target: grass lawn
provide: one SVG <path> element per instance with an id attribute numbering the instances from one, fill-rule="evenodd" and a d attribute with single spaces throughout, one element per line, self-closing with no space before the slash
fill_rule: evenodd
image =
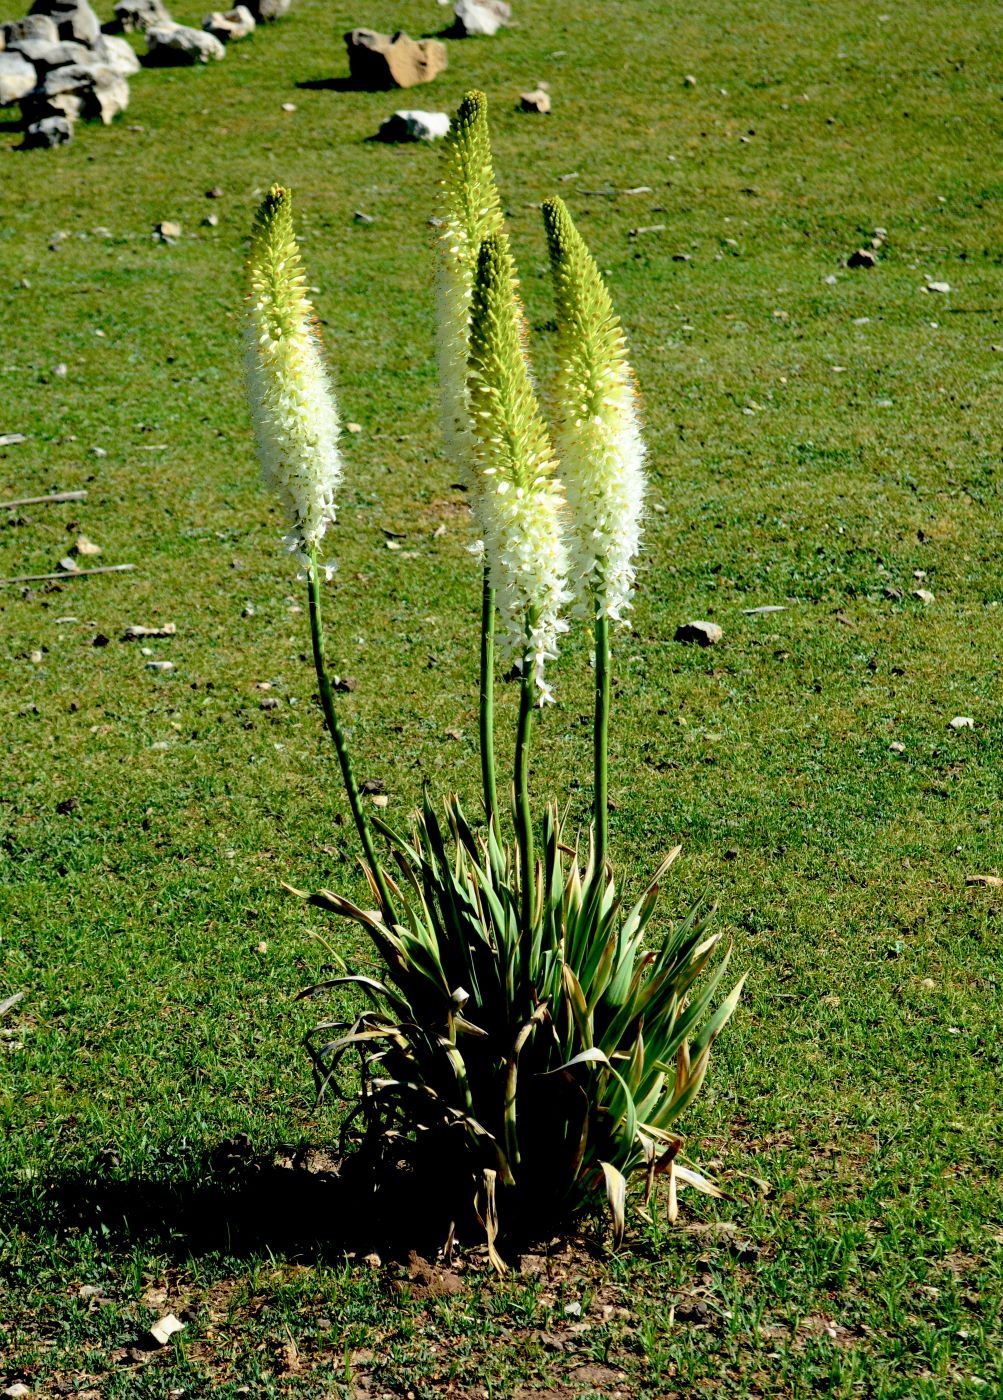
<path id="1" fill-rule="evenodd" d="M 55 152 L 17 153 L 13 116 L 0 113 L 0 432 L 28 435 L 0 452 L 2 499 L 87 487 L 86 501 L 0 512 L 0 576 L 51 572 L 81 532 L 134 573 L 0 590 L 0 997 L 26 995 L 0 1023 L 0 1388 L 20 1381 L 40 1396 L 774 1396 L 959 1397 L 1003 1394 L 1000 889 L 967 880 L 1002 875 L 1000 691 L 1003 109 L 995 6 L 720 0 L 696 11 L 653 0 L 515 0 L 517 24 L 492 39 L 451 42 L 448 72 L 405 97 L 346 91 L 342 32 L 356 24 L 431 34 L 449 14 L 431 0 L 372 0 L 363 8 L 296 0 L 291 14 L 205 70 L 141 72 L 125 116 Z M 438 447 L 431 282 L 436 151 L 366 142 L 395 105 L 451 109 L 473 84 L 489 94 L 498 165 L 542 379 L 553 361 L 552 303 L 538 202 L 562 193 L 607 273 L 644 394 L 652 502 L 634 630 L 617 644 L 611 779 L 613 860 L 630 890 L 677 840 L 685 846 L 662 898 L 673 916 L 708 886 L 749 983 L 685 1126 L 690 1157 L 710 1165 L 733 1199 L 684 1198 L 679 1227 L 633 1221 L 625 1254 L 604 1253 L 602 1222 L 499 1283 L 475 1260 L 445 1284 L 407 1262 L 374 1269 L 323 1244 L 342 1227 L 291 1171 L 243 1172 L 240 1192 L 218 1187 L 232 1159 L 285 1160 L 336 1143 L 338 1105 L 316 1110 L 301 1038 L 316 1010 L 291 998 L 330 958 L 321 936 L 368 968 L 362 941 L 284 894 L 281 881 L 363 897 L 351 820 L 314 696 L 304 598 L 280 549 L 278 510 L 259 487 L 241 384 L 241 261 L 254 206 L 273 179 L 291 184 L 344 415 L 347 469 L 329 595 L 332 665 L 357 683 L 340 701 L 361 776 L 385 782 L 389 815 L 403 821 L 426 783 L 476 802 L 478 572 L 464 498 Z M 580 631 L 555 669 L 559 701 L 538 726 L 533 788 L 590 809 L 590 695 Z M 673 642 L 678 623 L 716 620 L 724 641 L 706 651 Z M 549 118 L 517 114 L 517 95 L 543 78 L 553 87 Z M 141 1337 L 168 1310 L 187 1325 L 162 1351 L 144 1351 Z M 888 232 L 872 271 L 844 266 L 879 226 Z M 177 628 L 147 643 L 119 640 L 129 624 Z M 152 241 L 155 222 L 183 224 L 174 246 Z M 505 688 L 498 725 L 509 736 L 517 696 Z"/>

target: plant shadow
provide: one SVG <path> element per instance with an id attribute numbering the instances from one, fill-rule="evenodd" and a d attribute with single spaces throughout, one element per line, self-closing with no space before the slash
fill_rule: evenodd
<path id="1" fill-rule="evenodd" d="M 375 1252 L 388 1259 L 407 1259 L 412 1251 L 433 1257 L 443 1246 L 454 1222 L 447 1201 L 473 1199 L 469 1181 L 465 1192 L 454 1174 L 402 1156 L 374 1162 L 372 1155 L 357 1152 L 339 1160 L 317 1152 L 287 1148 L 265 1155 L 255 1154 L 246 1140 L 232 1139 L 201 1158 L 140 1177 L 77 1171 L 0 1192 L 0 1218 L 28 1234 L 100 1231 L 110 1243 L 142 1243 L 176 1261 L 212 1254 L 251 1258 L 266 1253 L 308 1260 L 332 1259 Z M 465 1240 L 475 1239 L 478 1229 L 472 1215 L 462 1221 Z"/>
<path id="2" fill-rule="evenodd" d="M 346 92 L 372 90 L 364 88 L 350 77 L 346 76 L 309 79 L 297 81 L 295 87 L 302 90 Z"/>

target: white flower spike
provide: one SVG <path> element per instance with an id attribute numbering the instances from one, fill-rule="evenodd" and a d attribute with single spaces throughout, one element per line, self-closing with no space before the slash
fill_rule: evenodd
<path id="1" fill-rule="evenodd" d="M 638 420 L 636 390 L 621 326 L 595 263 L 561 200 L 553 197 L 543 204 L 557 306 L 559 370 L 557 387 L 559 422 L 554 438 L 575 526 L 574 565 L 576 588 L 591 595 L 594 616 L 623 622 L 633 592 L 645 494 L 644 451 Z"/>
<path id="2" fill-rule="evenodd" d="M 485 236 L 502 228 L 501 208 L 492 167 L 487 118 L 487 99 L 480 91 L 470 91 L 462 99 L 443 145 L 443 227 L 438 239 L 437 298 L 437 342 L 442 433 L 448 457 L 460 468 L 470 472 L 473 449 L 467 383 L 471 298 L 480 245 Z"/>
<path id="3" fill-rule="evenodd" d="M 290 193 L 277 185 L 269 191 L 255 218 L 247 266 L 249 289 L 246 341 L 246 375 L 257 449 L 265 484 L 278 493 L 291 527 L 284 542 L 306 568 L 335 515 L 335 493 L 343 472 L 338 446 L 339 420 L 332 387 L 325 367 L 313 310 L 304 290 L 305 278 L 293 229 Z"/>
<path id="4" fill-rule="evenodd" d="M 545 677 L 546 662 L 557 657 L 557 637 L 568 628 L 560 612 L 571 596 L 567 587 L 568 559 L 563 533 L 564 492 L 554 473 L 553 451 L 535 397 L 524 358 L 513 262 L 505 234 L 496 231 L 481 243 L 472 293 L 468 384 L 474 437 L 474 459 L 479 483 L 475 498 L 498 609 L 504 628 L 502 647 L 523 670 L 530 668 L 539 704 L 554 699 Z"/>

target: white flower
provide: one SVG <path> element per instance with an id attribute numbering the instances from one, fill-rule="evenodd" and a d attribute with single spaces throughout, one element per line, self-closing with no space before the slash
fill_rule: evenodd
<path id="1" fill-rule="evenodd" d="M 564 492 L 554 473 L 553 451 L 536 402 L 523 352 L 513 265 L 506 236 L 498 231 L 484 240 L 479 253 L 472 300 L 468 389 L 474 435 L 474 461 L 480 484 L 474 496 L 498 609 L 502 620 L 501 652 L 513 657 L 524 674 L 531 673 L 540 705 L 554 699 L 545 677 L 545 664 L 557 656 L 557 638 L 568 628 L 560 613 L 571 596 L 567 587 L 568 560 L 563 528 Z"/>
<path id="2" fill-rule="evenodd" d="M 447 454 L 458 467 L 470 472 L 472 465 L 473 442 L 467 385 L 467 368 L 472 290 L 479 248 L 484 237 L 501 227 L 501 209 L 493 174 L 487 120 L 487 100 L 481 92 L 471 90 L 462 100 L 443 145 L 443 228 L 438 240 L 437 293 L 437 353 L 439 377 L 441 426 Z"/>
<path id="3" fill-rule="evenodd" d="M 597 268 L 560 199 L 548 199 L 543 207 L 556 294 L 560 366 L 558 376 L 559 420 L 555 441 L 575 525 L 574 573 L 578 590 L 591 596 L 594 614 L 620 622 L 631 604 L 641 532 L 645 489 L 644 450 L 638 419 L 636 391 L 619 322 Z"/>
<path id="4" fill-rule="evenodd" d="M 304 291 L 304 276 L 292 226 L 291 201 L 288 192 L 276 186 L 269 192 L 258 213 L 253 230 L 248 266 L 250 288 L 246 346 L 246 375 L 257 449 L 265 483 L 278 494 L 292 528 L 283 542 L 306 566 L 335 516 L 335 493 L 343 471 L 338 445 L 339 423 L 333 391 L 324 365 L 312 307 Z"/>

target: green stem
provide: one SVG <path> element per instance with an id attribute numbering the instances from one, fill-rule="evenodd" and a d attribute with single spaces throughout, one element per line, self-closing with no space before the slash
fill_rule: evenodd
<path id="1" fill-rule="evenodd" d="M 375 851 L 371 828 L 363 806 L 346 741 L 335 708 L 333 692 L 328 675 L 320 593 L 320 575 L 315 556 L 311 555 L 308 576 L 309 610 L 314 660 L 323 712 L 337 752 L 347 793 L 363 848 L 380 896 L 384 921 L 391 925 L 396 922 L 389 890 Z"/>
<path id="2" fill-rule="evenodd" d="M 493 687 L 494 655 L 495 595 L 490 583 L 489 566 L 485 562 L 483 574 L 480 669 L 480 747 L 482 778 L 486 814 L 489 827 L 497 820 L 497 796 L 495 770 L 494 731 L 494 691 Z"/>
<path id="3" fill-rule="evenodd" d="M 605 861 L 608 843 L 608 729 L 610 705 L 610 672 L 609 621 L 604 610 L 595 620 L 595 704 L 594 727 L 594 821 L 597 870 L 601 870 Z"/>
<path id="4" fill-rule="evenodd" d="M 522 910 L 524 946 L 528 951 L 533 912 L 533 898 L 535 879 L 535 863 L 532 820 L 529 799 L 529 744 L 532 724 L 533 704 L 533 680 L 529 655 L 524 660 L 520 694 L 520 700 L 515 755 L 515 777 L 516 825 L 522 871 Z"/>

